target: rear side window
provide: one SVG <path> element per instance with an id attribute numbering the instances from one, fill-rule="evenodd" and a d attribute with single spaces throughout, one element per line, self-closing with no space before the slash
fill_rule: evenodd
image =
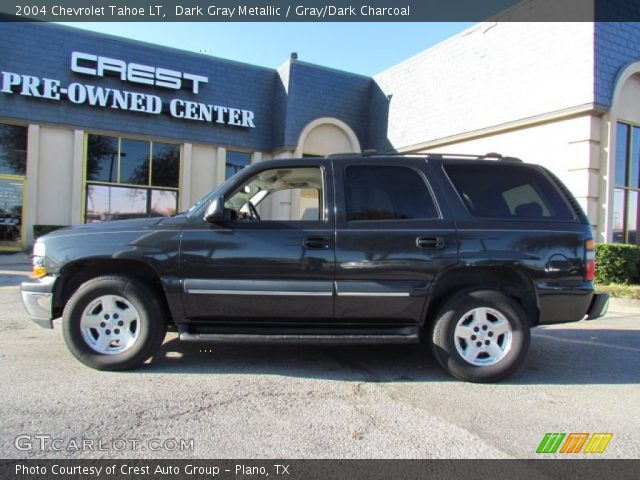
<path id="1" fill-rule="evenodd" d="M 574 220 L 575 216 L 563 198 L 546 177 L 534 169 L 517 166 L 503 165 L 490 165 L 448 164 L 444 168 L 470 213 L 477 217 L 503 219 L 535 219 Z"/>
<path id="2" fill-rule="evenodd" d="M 429 189 L 424 179 L 418 172 L 406 167 L 384 166 L 349 166 L 346 170 L 346 187 L 345 191 L 347 207 L 347 221 L 368 220 L 429 219 L 438 218 L 438 212 Z"/>

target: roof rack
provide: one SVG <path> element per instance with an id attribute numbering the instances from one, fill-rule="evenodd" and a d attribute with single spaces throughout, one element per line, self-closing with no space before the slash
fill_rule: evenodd
<path id="1" fill-rule="evenodd" d="M 435 159 L 459 159 L 482 160 L 493 160 L 509 162 L 522 163 L 521 159 L 515 157 L 505 156 L 499 153 L 494 152 L 490 152 L 483 155 L 463 154 L 437 153 L 406 153 L 394 151 L 390 152 L 378 152 L 372 149 L 368 149 L 360 153 L 340 153 L 327 155 L 326 158 L 337 157 L 360 157 L 379 156 L 383 157 L 392 156 L 417 156 Z"/>

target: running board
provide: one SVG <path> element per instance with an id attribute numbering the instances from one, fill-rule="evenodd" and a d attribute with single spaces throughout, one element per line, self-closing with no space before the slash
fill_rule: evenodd
<path id="1" fill-rule="evenodd" d="M 392 344 L 416 343 L 420 341 L 418 333 L 414 333 L 405 335 L 391 334 L 374 334 L 370 335 L 364 334 L 346 334 L 342 335 L 318 334 L 239 334 L 217 333 L 200 333 L 180 332 L 179 338 L 181 341 L 219 343 L 286 343 L 309 344 Z"/>

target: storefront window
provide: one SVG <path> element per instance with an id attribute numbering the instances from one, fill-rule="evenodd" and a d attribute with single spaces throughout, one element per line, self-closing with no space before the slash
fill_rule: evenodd
<path id="1" fill-rule="evenodd" d="M 0 124 L 0 250 L 15 250 L 23 247 L 23 223 L 24 177 L 26 173 L 27 133 L 27 127 L 12 125 Z"/>
<path id="2" fill-rule="evenodd" d="M 180 150 L 179 145 L 97 135 L 89 135 L 87 148 L 86 211 L 85 222 L 90 223 L 111 220 L 173 215 L 177 212 L 179 192 Z"/>
<path id="3" fill-rule="evenodd" d="M 179 145 L 158 143 L 154 142 L 152 154 L 152 176 L 151 181 L 152 185 L 165 187 L 178 188 L 179 184 L 179 176 L 180 154 Z"/>
<path id="4" fill-rule="evenodd" d="M 227 151 L 226 156 L 226 172 L 225 179 L 229 178 L 247 166 L 251 164 L 251 155 L 250 153 L 234 151 Z"/>
<path id="5" fill-rule="evenodd" d="M 24 176 L 26 172 L 27 132 L 27 128 L 23 126 L 5 125 L 0 124 L 0 174 Z"/>
<path id="6" fill-rule="evenodd" d="M 618 122 L 617 127 L 614 201 L 613 210 L 613 241 L 617 243 L 628 243 L 640 245 L 640 240 L 637 235 L 637 229 L 640 222 L 638 217 L 640 196 L 640 127 Z"/>
<path id="7" fill-rule="evenodd" d="M 117 183 L 118 165 L 119 160 L 118 153 L 118 138 L 112 137 L 93 135 L 89 135 L 88 139 L 87 154 L 87 163 L 86 168 L 88 181 L 97 181 L 113 183 Z"/>
<path id="8" fill-rule="evenodd" d="M 120 149 L 120 172 L 119 183 L 133 184 L 138 185 L 149 185 L 149 179 L 150 142 L 126 139 L 122 139 Z"/>
<path id="9" fill-rule="evenodd" d="M 22 214 L 24 181 L 12 178 L 0 178 L 0 250 L 18 246 L 22 241 Z"/>

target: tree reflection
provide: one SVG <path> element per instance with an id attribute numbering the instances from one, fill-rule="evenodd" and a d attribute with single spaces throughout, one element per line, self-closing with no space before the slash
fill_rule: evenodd
<path id="1" fill-rule="evenodd" d="M 87 180 L 91 180 L 113 182 L 117 181 L 117 164 L 118 146 L 117 138 L 97 135 L 88 135 L 87 162 Z"/>
<path id="2" fill-rule="evenodd" d="M 86 221 L 90 222 L 128 218 L 136 218 L 152 216 L 168 216 L 176 213 L 177 205 L 180 169 L 180 145 L 147 142 L 139 140 L 123 139 L 119 142 L 118 138 L 98 135 L 89 135 L 88 140 L 87 165 L 87 182 L 98 181 L 112 184 L 112 186 L 87 185 L 87 204 Z M 177 190 L 160 190 L 149 187 L 172 187 Z M 138 189 L 121 184 L 140 185 Z M 153 151 L 153 156 L 150 162 L 150 155 Z M 117 164 L 120 155 L 120 165 Z"/>
<path id="3" fill-rule="evenodd" d="M 179 145 L 159 144 L 154 143 L 153 148 L 153 156 L 152 177 L 151 182 L 153 186 L 173 187 L 177 188 L 179 180 L 180 154 Z"/>
<path id="4" fill-rule="evenodd" d="M 152 169 L 151 186 L 173 187 L 177 189 L 179 177 L 179 145 L 161 144 L 153 143 Z M 149 184 L 149 162 L 139 161 L 137 165 L 129 179 L 129 183 L 144 185 Z"/>
<path id="5" fill-rule="evenodd" d="M 27 128 L 22 126 L 6 125 L 0 125 L 0 174 L 26 175 Z"/>

